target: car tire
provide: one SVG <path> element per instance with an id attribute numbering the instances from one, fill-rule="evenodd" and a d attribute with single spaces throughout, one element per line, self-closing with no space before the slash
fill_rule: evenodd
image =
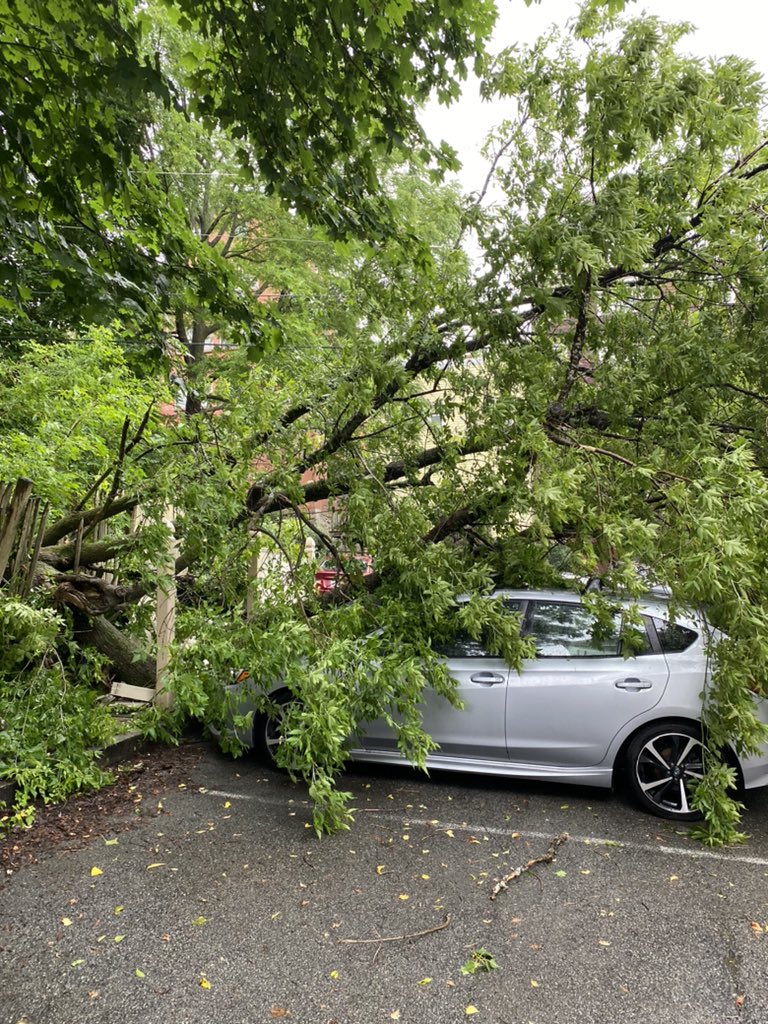
<path id="1" fill-rule="evenodd" d="M 690 806 L 690 786 L 701 778 L 704 770 L 703 761 L 705 748 L 700 727 L 690 723 L 658 722 L 641 729 L 627 746 L 624 769 L 628 788 L 636 803 L 644 810 L 659 817 L 685 822 L 701 820 L 702 814 Z"/>
<path id="2" fill-rule="evenodd" d="M 282 725 L 286 707 L 296 700 L 290 691 L 285 690 L 269 697 L 275 709 L 264 713 L 254 714 L 252 734 L 252 748 L 256 757 L 263 763 L 269 766 L 284 771 L 284 767 L 277 762 L 277 751 L 282 741 Z"/>

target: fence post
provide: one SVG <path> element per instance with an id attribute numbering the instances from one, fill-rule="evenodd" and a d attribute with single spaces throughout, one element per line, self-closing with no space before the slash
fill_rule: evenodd
<path id="1" fill-rule="evenodd" d="M 27 478 L 18 478 L 12 497 L 5 508 L 0 527 L 0 581 L 3 578 L 10 558 L 16 532 L 30 498 L 33 486 L 33 481 Z M 6 503 L 9 487 L 3 493 L 4 504 Z"/>
<path id="2" fill-rule="evenodd" d="M 169 530 L 169 535 L 163 568 L 167 574 L 167 581 L 157 586 L 156 613 L 155 617 L 157 646 L 156 665 L 156 684 L 155 703 L 162 707 L 169 708 L 172 703 L 172 692 L 166 688 L 167 672 L 171 655 L 171 648 L 175 635 L 176 598 L 175 567 L 177 552 L 177 542 L 175 536 L 175 511 L 172 505 L 167 505 L 162 519 Z"/>

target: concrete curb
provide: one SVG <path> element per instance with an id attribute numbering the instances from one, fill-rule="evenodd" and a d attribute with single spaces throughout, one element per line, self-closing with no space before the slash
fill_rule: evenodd
<path id="1" fill-rule="evenodd" d="M 102 750 L 98 757 L 100 766 L 107 767 L 118 763 L 123 760 L 129 759 L 159 744 L 155 741 L 146 740 L 138 731 L 131 731 L 120 736 Z"/>

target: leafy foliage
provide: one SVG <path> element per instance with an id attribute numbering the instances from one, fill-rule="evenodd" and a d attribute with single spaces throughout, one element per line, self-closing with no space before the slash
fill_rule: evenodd
<path id="1" fill-rule="evenodd" d="M 489 972 L 498 968 L 494 955 L 483 947 L 473 951 L 467 960 L 460 968 L 461 975 L 472 975 L 479 972 Z"/>
<path id="2" fill-rule="evenodd" d="M 252 177 L 256 166 L 268 189 L 292 206 L 344 235 L 351 231 L 381 237 L 393 228 L 378 186 L 381 155 L 419 144 L 426 156 L 436 155 L 417 126 L 416 106 L 437 85 L 446 99 L 455 92 L 468 60 L 493 26 L 494 5 L 444 0 L 426 6 L 395 2 L 381 7 L 338 3 L 320 16 L 315 5 L 299 0 L 267 10 L 223 2 L 142 5 L 68 0 L 1 0 L 2 56 L 0 63 L 0 220 L 3 270 L 0 279 L 0 336 L 5 343 L 30 336 L 61 337 L 70 326 L 120 318 L 144 339 L 154 336 L 178 292 L 187 292 L 247 337 L 255 308 L 218 253 L 190 225 L 182 194 L 151 160 L 160 124 L 188 122 L 191 133 L 208 134 Z M 188 176 L 213 173 L 214 162 L 183 172 Z"/>
<path id="3" fill-rule="evenodd" d="M 98 751 L 115 730 L 107 709 L 96 703 L 97 692 L 89 685 L 98 663 L 55 645 L 62 624 L 50 610 L 34 608 L 16 600 L 0 599 L 0 628 L 3 638 L 3 648 L 0 652 L 0 778 L 13 780 L 17 787 L 12 810 L 0 815 L 0 831 L 31 822 L 34 800 L 59 801 L 81 789 L 103 785 L 110 777 L 97 764 Z"/>
<path id="4" fill-rule="evenodd" d="M 86 500 L 95 477 L 116 492 L 93 516 L 105 518 L 141 502 L 143 525 L 109 553 L 110 565 L 141 595 L 161 578 L 158 557 L 168 536 L 162 510 L 173 503 L 186 587 L 172 674 L 179 708 L 204 720 L 225 721 L 222 684 L 237 667 L 251 670 L 263 699 L 277 681 L 290 693 L 280 758 L 309 784 L 319 831 L 345 825 L 348 805 L 335 785 L 345 762 L 345 740 L 371 718 L 384 717 L 397 729 L 400 750 L 422 767 L 431 748 L 417 710 L 425 685 L 456 701 L 434 647 L 462 628 L 516 665 L 531 653 L 512 618 L 485 597 L 496 584 L 543 586 L 598 578 L 609 593 L 638 598 L 652 583 L 668 587 L 675 607 L 706 608 L 716 669 L 705 695 L 704 718 L 713 764 L 695 796 L 713 844 L 737 839 L 738 809 L 725 792 L 734 779 L 719 753 L 755 751 L 767 736 L 754 704 L 768 677 L 766 371 L 766 268 L 763 85 L 749 64 L 736 58 L 706 63 L 681 53 L 686 27 L 620 17 L 621 3 L 587 3 L 571 32 L 481 60 L 485 93 L 505 116 L 488 144 L 493 205 L 464 204 L 424 169 L 434 156 L 415 124 L 416 105 L 435 84 L 447 101 L 461 75 L 490 26 L 491 5 L 460 3 L 313 6 L 297 0 L 273 8 L 180 0 L 160 8 L 114 9 L 115 37 L 102 8 L 89 43 L 82 8 L 65 8 L 60 39 L 52 2 L 32 4 L 57 59 L 29 66 L 24 86 L 12 86 L 2 115 L 24 129 L 27 107 L 66 75 L 61 111 L 44 102 L 28 134 L 6 139 L 2 172 L 28 162 L 5 207 L 11 247 L 5 311 L 12 350 L 0 367 L 10 397 L 0 416 L 10 442 L 0 445 L 1 472 L 33 474 L 65 510 Z M 104 299 L 110 329 L 87 334 L 89 346 L 27 346 L 29 335 L 95 318 L 92 306 L 35 291 L 63 292 L 68 282 Z M 129 452 L 122 425 L 166 389 L 155 383 L 161 365 L 195 396 L 162 426 L 153 419 Z M 67 149 L 79 129 L 107 153 L 105 168 L 49 182 L 50 142 L 67 129 L 61 167 L 77 170 L 81 149 Z M 315 593 L 309 538 L 337 565 L 342 585 L 325 601 Z M 111 614 L 146 647 L 147 609 L 121 600 Z M 459 241 L 470 230 L 476 234 L 485 265 L 474 275 Z M 39 47 L 18 3 L 7 1 L 30 53 Z M 92 107 L 110 67 L 117 85 L 103 111 Z M 373 576 L 364 576 L 344 554 L 362 550 L 372 556 Z M 55 225 L 44 224 L 31 198 L 48 191 Z M 144 727 L 156 735 L 179 724 L 152 711 Z M 416 156 L 410 174 L 392 165 L 403 146 Z M 138 360 L 133 345 L 151 326 L 155 341 Z M 91 239 L 69 264 L 75 229 Z M 590 603 L 606 622 L 611 598 L 596 595 Z M 91 44 L 102 57 L 96 72 L 85 67 Z M 70 405 L 88 402 L 89 416 L 72 420 Z"/>

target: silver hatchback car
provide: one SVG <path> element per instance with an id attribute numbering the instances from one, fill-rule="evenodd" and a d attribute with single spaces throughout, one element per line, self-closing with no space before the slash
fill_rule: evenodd
<path id="1" fill-rule="evenodd" d="M 611 788 L 621 774 L 637 803 L 645 810 L 665 818 L 687 821 L 700 817 L 690 804 L 690 787 L 703 772 L 702 695 L 708 683 L 708 660 L 701 620 L 681 614 L 672 623 L 665 600 L 652 598 L 638 602 L 643 634 L 632 657 L 622 655 L 619 614 L 613 630 L 598 627 L 595 617 L 572 591 L 498 590 L 492 595 L 521 617 L 523 635 L 534 638 L 538 656 L 524 662 L 519 672 L 471 638 L 460 635 L 440 649 L 464 706 L 459 711 L 432 690 L 424 691 L 423 727 L 440 748 L 426 759 L 429 768 Z M 354 761 L 404 764 L 394 733 L 382 719 L 366 724 L 364 734 L 348 752 Z M 255 714 L 249 731 L 238 730 L 239 738 L 272 762 L 280 739 L 280 715 Z M 729 752 L 745 790 L 768 784 L 768 747 L 757 757 L 743 758 Z M 250 679 L 230 687 L 240 715 L 254 709 Z M 289 691 L 278 685 L 270 693 L 278 708 L 293 699 Z M 768 705 L 760 699 L 755 703 L 761 719 L 768 724 Z"/>

